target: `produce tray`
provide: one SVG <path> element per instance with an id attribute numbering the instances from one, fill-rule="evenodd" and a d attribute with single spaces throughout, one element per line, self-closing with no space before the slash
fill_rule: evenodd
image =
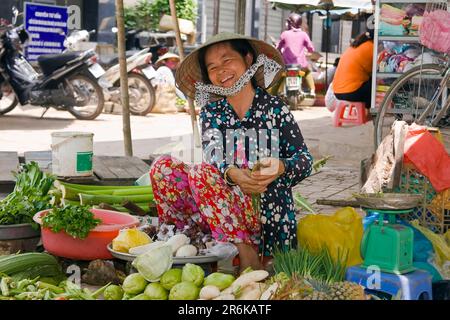
<path id="1" fill-rule="evenodd" d="M 173 264 L 176 265 L 181 265 L 189 263 L 196 264 L 209 263 L 213 263 L 219 261 L 219 259 L 217 256 L 209 255 L 197 255 L 199 256 L 189 257 L 173 257 Z M 137 256 L 132 254 L 120 252 L 113 250 L 111 245 L 110 243 L 107 247 L 107 248 L 115 258 L 127 261 L 133 261 Z"/>
<path id="2" fill-rule="evenodd" d="M 358 194 L 354 195 L 354 197 L 362 207 L 375 209 L 396 210 L 409 209 L 414 208 L 420 205 L 422 198 L 420 195 L 403 193 L 376 193 L 372 194 Z"/>

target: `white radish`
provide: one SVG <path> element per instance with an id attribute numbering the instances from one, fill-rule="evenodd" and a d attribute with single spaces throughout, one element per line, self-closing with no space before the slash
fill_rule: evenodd
<path id="1" fill-rule="evenodd" d="M 235 296 L 232 294 L 221 294 L 221 295 L 213 299 L 214 300 L 235 300 Z"/>
<path id="2" fill-rule="evenodd" d="M 209 300 L 214 299 L 221 295 L 220 289 L 217 287 L 212 285 L 208 285 L 202 288 L 199 295 L 200 299 Z"/>
<path id="3" fill-rule="evenodd" d="M 240 291 L 238 292 L 239 294 L 235 297 L 239 300 L 257 300 L 261 294 L 263 290 L 262 291 L 263 284 L 254 282 L 253 282 L 248 285 L 240 290 L 237 291 Z"/>
<path id="4" fill-rule="evenodd" d="M 172 247 L 172 253 L 175 254 L 178 249 L 189 242 L 189 238 L 186 235 L 182 234 L 177 234 L 167 240 L 166 243 Z"/>
<path id="5" fill-rule="evenodd" d="M 247 291 L 239 296 L 238 300 L 259 300 L 261 295 L 261 290 L 258 288 Z"/>
<path id="6" fill-rule="evenodd" d="M 147 252 L 153 249 L 155 249 L 165 245 L 165 242 L 163 241 L 156 241 L 148 244 L 135 247 L 129 249 L 129 253 L 135 255 L 139 255 Z"/>
<path id="7" fill-rule="evenodd" d="M 275 294 L 279 287 L 279 284 L 276 282 L 275 282 L 266 289 L 262 294 L 260 298 L 260 300 L 268 300 Z"/>
<path id="8" fill-rule="evenodd" d="M 184 245 L 177 250 L 175 256 L 178 257 L 189 257 L 196 256 L 198 251 L 196 247 L 192 245 L 188 244 L 189 245 Z"/>
<path id="9" fill-rule="evenodd" d="M 261 281 L 265 279 L 269 276 L 268 272 L 264 270 L 256 270 L 244 274 L 240 276 L 230 285 L 232 292 L 236 292 L 237 290 L 241 290 L 253 282 L 257 282 Z"/>

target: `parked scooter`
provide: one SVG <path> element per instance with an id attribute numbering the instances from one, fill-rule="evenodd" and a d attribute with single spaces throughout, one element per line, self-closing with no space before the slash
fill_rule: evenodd
<path id="1" fill-rule="evenodd" d="M 42 115 L 51 107 L 62 110 L 66 110 L 73 114 L 77 119 L 90 120 L 95 119 L 103 110 L 104 100 L 103 91 L 96 79 L 102 75 L 103 70 L 96 62 L 96 56 L 94 51 L 76 52 L 70 52 L 53 55 L 42 55 L 37 59 L 43 74 L 37 73 L 21 53 L 21 47 L 29 38 L 27 33 L 22 26 L 14 27 L 18 14 L 17 8 L 13 8 L 13 23 L 0 31 L 0 116 L 14 109 L 19 102 L 21 105 L 30 104 L 46 108 Z"/>
<path id="2" fill-rule="evenodd" d="M 151 83 L 151 79 L 154 78 L 156 73 L 151 64 L 152 55 L 147 48 L 137 52 L 131 56 L 127 58 L 128 83 L 130 112 L 135 115 L 146 115 L 153 109 L 155 102 L 155 90 Z M 99 78 L 98 82 L 103 88 L 107 100 L 111 102 L 121 104 L 120 81 L 120 67 L 118 61 L 116 64 L 107 69 L 105 73 Z M 68 50 L 75 51 L 83 48 L 83 44 L 88 43 L 90 35 L 95 31 L 78 30 L 74 32 L 67 38 L 65 43 Z"/>

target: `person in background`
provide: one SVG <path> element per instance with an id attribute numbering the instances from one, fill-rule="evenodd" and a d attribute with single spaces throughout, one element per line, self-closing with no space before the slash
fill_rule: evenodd
<path id="1" fill-rule="evenodd" d="M 171 53 L 166 53 L 157 60 L 155 64 L 157 68 L 157 73 L 158 75 L 157 80 L 159 83 L 170 84 L 175 86 L 175 73 L 178 66 L 180 62 L 180 59 L 178 55 Z"/>
<path id="2" fill-rule="evenodd" d="M 331 83 L 333 81 L 336 70 L 340 60 L 339 56 L 338 58 L 336 58 L 334 62 L 332 67 L 328 68 L 327 73 L 327 79 L 328 83 Z"/>
<path id="3" fill-rule="evenodd" d="M 333 90 L 337 99 L 342 100 L 358 102 L 364 102 L 366 108 L 370 109 L 371 97 L 371 81 L 373 54 L 374 45 L 373 42 L 373 29 L 358 36 L 347 50 L 342 55 L 337 66 L 333 81 Z"/>
<path id="4" fill-rule="evenodd" d="M 307 84 L 310 89 L 310 95 L 315 97 L 315 86 L 313 77 L 309 68 L 305 50 L 306 51 L 311 52 L 315 51 L 313 44 L 308 34 L 301 29 L 302 21 L 302 16 L 296 13 L 291 13 L 287 20 L 287 30 L 282 33 L 277 48 L 282 54 L 285 65 L 300 65 L 302 69 L 305 73 L 305 77 Z"/>
<path id="5" fill-rule="evenodd" d="M 180 64 L 180 57 L 173 53 L 168 52 L 161 56 L 155 63 L 155 65 L 157 68 L 156 73 L 157 71 L 156 83 L 162 85 L 167 85 L 175 87 L 176 96 L 180 99 L 179 103 L 186 104 L 186 98 L 182 92 L 176 87 L 175 82 L 175 73 L 177 69 Z"/>

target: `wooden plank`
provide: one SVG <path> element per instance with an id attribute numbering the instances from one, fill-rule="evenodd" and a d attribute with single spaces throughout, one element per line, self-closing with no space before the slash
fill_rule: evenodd
<path id="1" fill-rule="evenodd" d="M 128 181 L 137 179 L 141 176 L 149 171 L 150 166 L 140 159 L 136 157 L 129 157 L 107 156 L 94 156 L 94 172 L 97 177 L 101 180 L 107 181 L 116 180 Z"/>
<path id="2" fill-rule="evenodd" d="M 101 180 L 113 180 L 117 179 L 117 177 L 103 162 L 104 157 L 100 156 L 93 156 L 93 166 L 94 174 Z"/>
<path id="3" fill-rule="evenodd" d="M 150 169 L 150 166 L 142 160 L 136 157 L 132 157 L 130 162 L 133 166 L 139 176 L 141 176 L 144 174 L 148 173 Z"/>
<path id="4" fill-rule="evenodd" d="M 16 152 L 0 152 L 0 184 L 14 184 L 15 179 L 11 172 L 12 171 L 17 171 L 19 168 L 19 162 L 18 153 Z"/>
<path id="5" fill-rule="evenodd" d="M 128 180 L 135 180 L 147 171 L 149 170 L 149 166 L 143 162 L 143 161 L 136 157 L 111 157 L 103 156 L 102 159 L 103 164 L 107 166 L 119 179 Z"/>
<path id="6" fill-rule="evenodd" d="M 124 168 L 130 165 L 127 161 L 125 157 L 117 157 L 103 156 L 98 157 L 102 159 L 102 163 L 112 172 L 115 179 L 126 180 L 132 179 L 129 174 Z"/>
<path id="7" fill-rule="evenodd" d="M 52 153 L 49 149 L 48 151 L 32 151 L 24 152 L 24 155 L 25 163 L 30 163 L 28 162 L 34 161 L 38 164 L 40 169 L 45 172 L 50 173 L 52 172 Z"/>

